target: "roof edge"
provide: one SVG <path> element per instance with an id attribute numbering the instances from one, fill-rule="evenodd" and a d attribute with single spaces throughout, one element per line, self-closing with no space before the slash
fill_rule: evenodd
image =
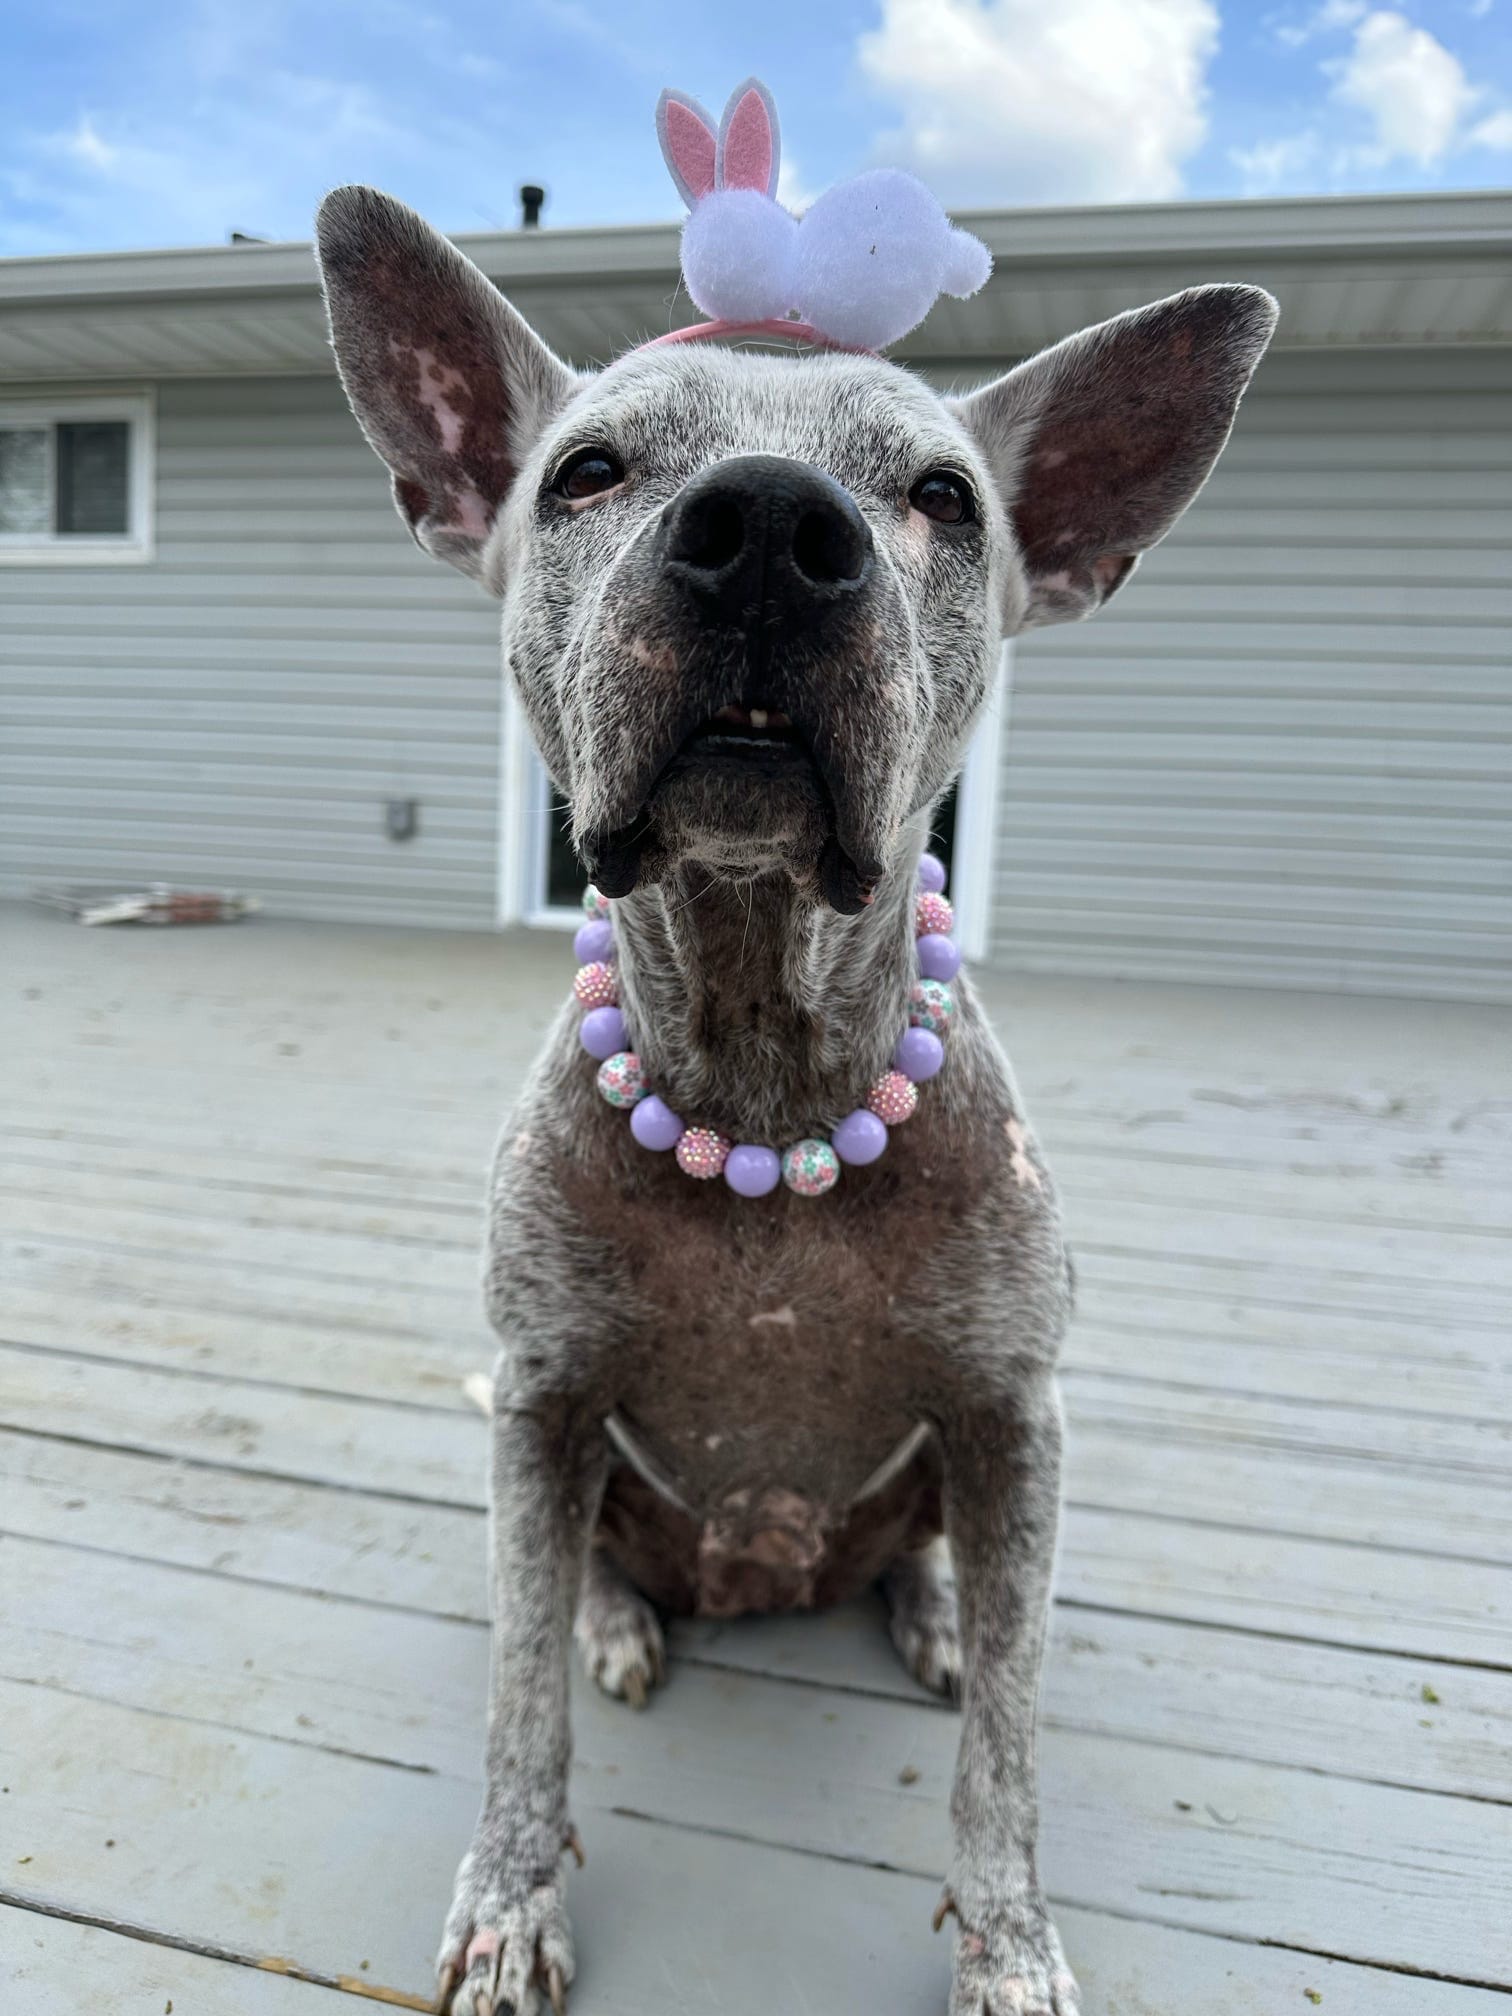
<path id="1" fill-rule="evenodd" d="M 1126 266 L 1178 257 L 1236 257 L 1264 252 L 1304 260 L 1346 256 L 1423 260 L 1472 252 L 1512 251 L 1512 189 L 1429 194 L 1243 199 L 1158 204 L 961 210 L 953 213 L 986 241 L 1000 263 L 1016 268 L 1090 262 Z M 307 292 L 317 284 L 309 241 L 0 258 L 0 306 L 63 300 L 108 301 L 224 294 L 246 296 Z M 662 224 L 456 234 L 454 241 L 493 277 L 520 285 L 574 279 L 621 280 L 674 277 L 678 267 L 678 224 Z"/>

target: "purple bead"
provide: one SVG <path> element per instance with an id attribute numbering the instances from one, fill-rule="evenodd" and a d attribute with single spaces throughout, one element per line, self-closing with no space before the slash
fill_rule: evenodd
<path id="1" fill-rule="evenodd" d="M 937 933 L 927 933 L 917 939 L 915 948 L 920 972 L 924 977 L 944 982 L 952 981 L 962 964 L 960 951 L 952 939 Z"/>
<path id="2" fill-rule="evenodd" d="M 917 877 L 918 885 L 921 890 L 933 893 L 941 893 L 945 890 L 947 878 L 946 868 L 942 861 L 932 853 L 926 852 L 920 856 Z"/>
<path id="3" fill-rule="evenodd" d="M 911 1027 L 902 1034 L 893 1054 L 893 1065 L 916 1084 L 935 1077 L 944 1062 L 944 1048 L 938 1036 L 925 1028 Z"/>
<path id="4" fill-rule="evenodd" d="M 775 1151 L 765 1146 L 742 1144 L 732 1148 L 725 1162 L 723 1174 L 730 1188 L 740 1196 L 750 1198 L 764 1196 L 774 1190 L 781 1179 L 781 1159 Z"/>
<path id="5" fill-rule="evenodd" d="M 615 951 L 614 929 L 608 920 L 594 918 L 580 926 L 574 936 L 574 953 L 579 965 L 613 959 Z"/>
<path id="6" fill-rule="evenodd" d="M 629 1048 L 628 1033 L 623 1014 L 617 1006 L 605 1006 L 590 1010 L 583 1016 L 579 1029 L 580 1042 L 588 1054 L 601 1062 L 618 1052 Z"/>
<path id="7" fill-rule="evenodd" d="M 632 1111 L 630 1124 L 633 1137 L 643 1147 L 657 1152 L 673 1149 L 684 1131 L 684 1122 L 657 1095 L 651 1094 L 638 1103 Z"/>
<path id="8" fill-rule="evenodd" d="M 887 1145 L 888 1129 L 877 1115 L 864 1108 L 853 1111 L 835 1127 L 830 1136 L 830 1144 L 843 1164 L 863 1166 L 878 1159 Z"/>

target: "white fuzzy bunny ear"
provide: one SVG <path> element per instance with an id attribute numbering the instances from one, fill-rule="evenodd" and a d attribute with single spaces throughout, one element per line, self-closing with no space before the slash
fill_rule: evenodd
<path id="1" fill-rule="evenodd" d="M 680 194 L 691 210 L 716 187 L 721 134 L 710 114 L 695 100 L 683 93 L 668 88 L 661 93 L 656 110 L 656 128 L 663 156 Z"/>
<path id="2" fill-rule="evenodd" d="M 753 76 L 735 88 L 725 108 L 718 135 L 716 175 L 716 188 L 751 190 L 775 199 L 780 165 L 780 134 L 775 104 L 768 89 Z"/>

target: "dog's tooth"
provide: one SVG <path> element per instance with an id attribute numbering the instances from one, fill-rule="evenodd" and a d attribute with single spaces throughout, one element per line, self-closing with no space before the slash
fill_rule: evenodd
<path id="1" fill-rule="evenodd" d="M 749 711 L 749 721 L 751 726 L 758 730 L 763 730 L 767 727 L 769 720 L 769 715 L 766 709 L 752 708 Z"/>

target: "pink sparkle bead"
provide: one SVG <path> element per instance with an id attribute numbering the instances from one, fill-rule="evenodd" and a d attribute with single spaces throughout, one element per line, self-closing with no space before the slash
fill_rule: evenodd
<path id="1" fill-rule="evenodd" d="M 638 1056 L 634 1052 L 622 1051 L 611 1056 L 601 1064 L 596 1080 L 598 1091 L 607 1103 L 619 1108 L 631 1108 L 647 1096 L 648 1088 L 645 1073 Z"/>
<path id="2" fill-rule="evenodd" d="M 949 937 L 954 929 L 953 907 L 944 895 L 934 891 L 921 891 L 916 900 L 915 919 L 916 936 L 933 935 Z"/>
<path id="3" fill-rule="evenodd" d="M 675 1154 L 679 1167 L 689 1176 L 702 1180 L 718 1177 L 722 1172 L 731 1149 L 732 1143 L 714 1130 L 694 1127 L 685 1131 L 676 1144 Z"/>
<path id="4" fill-rule="evenodd" d="M 885 1073 L 869 1088 L 865 1102 L 868 1109 L 889 1126 L 895 1126 L 911 1117 L 916 1110 L 918 1099 L 917 1087 L 902 1072 L 894 1070 Z"/>
<path id="5" fill-rule="evenodd" d="M 580 1006 L 586 1010 L 617 1006 L 619 1002 L 618 978 L 614 967 L 603 961 L 593 961 L 579 968 L 573 982 L 573 992 Z"/>

